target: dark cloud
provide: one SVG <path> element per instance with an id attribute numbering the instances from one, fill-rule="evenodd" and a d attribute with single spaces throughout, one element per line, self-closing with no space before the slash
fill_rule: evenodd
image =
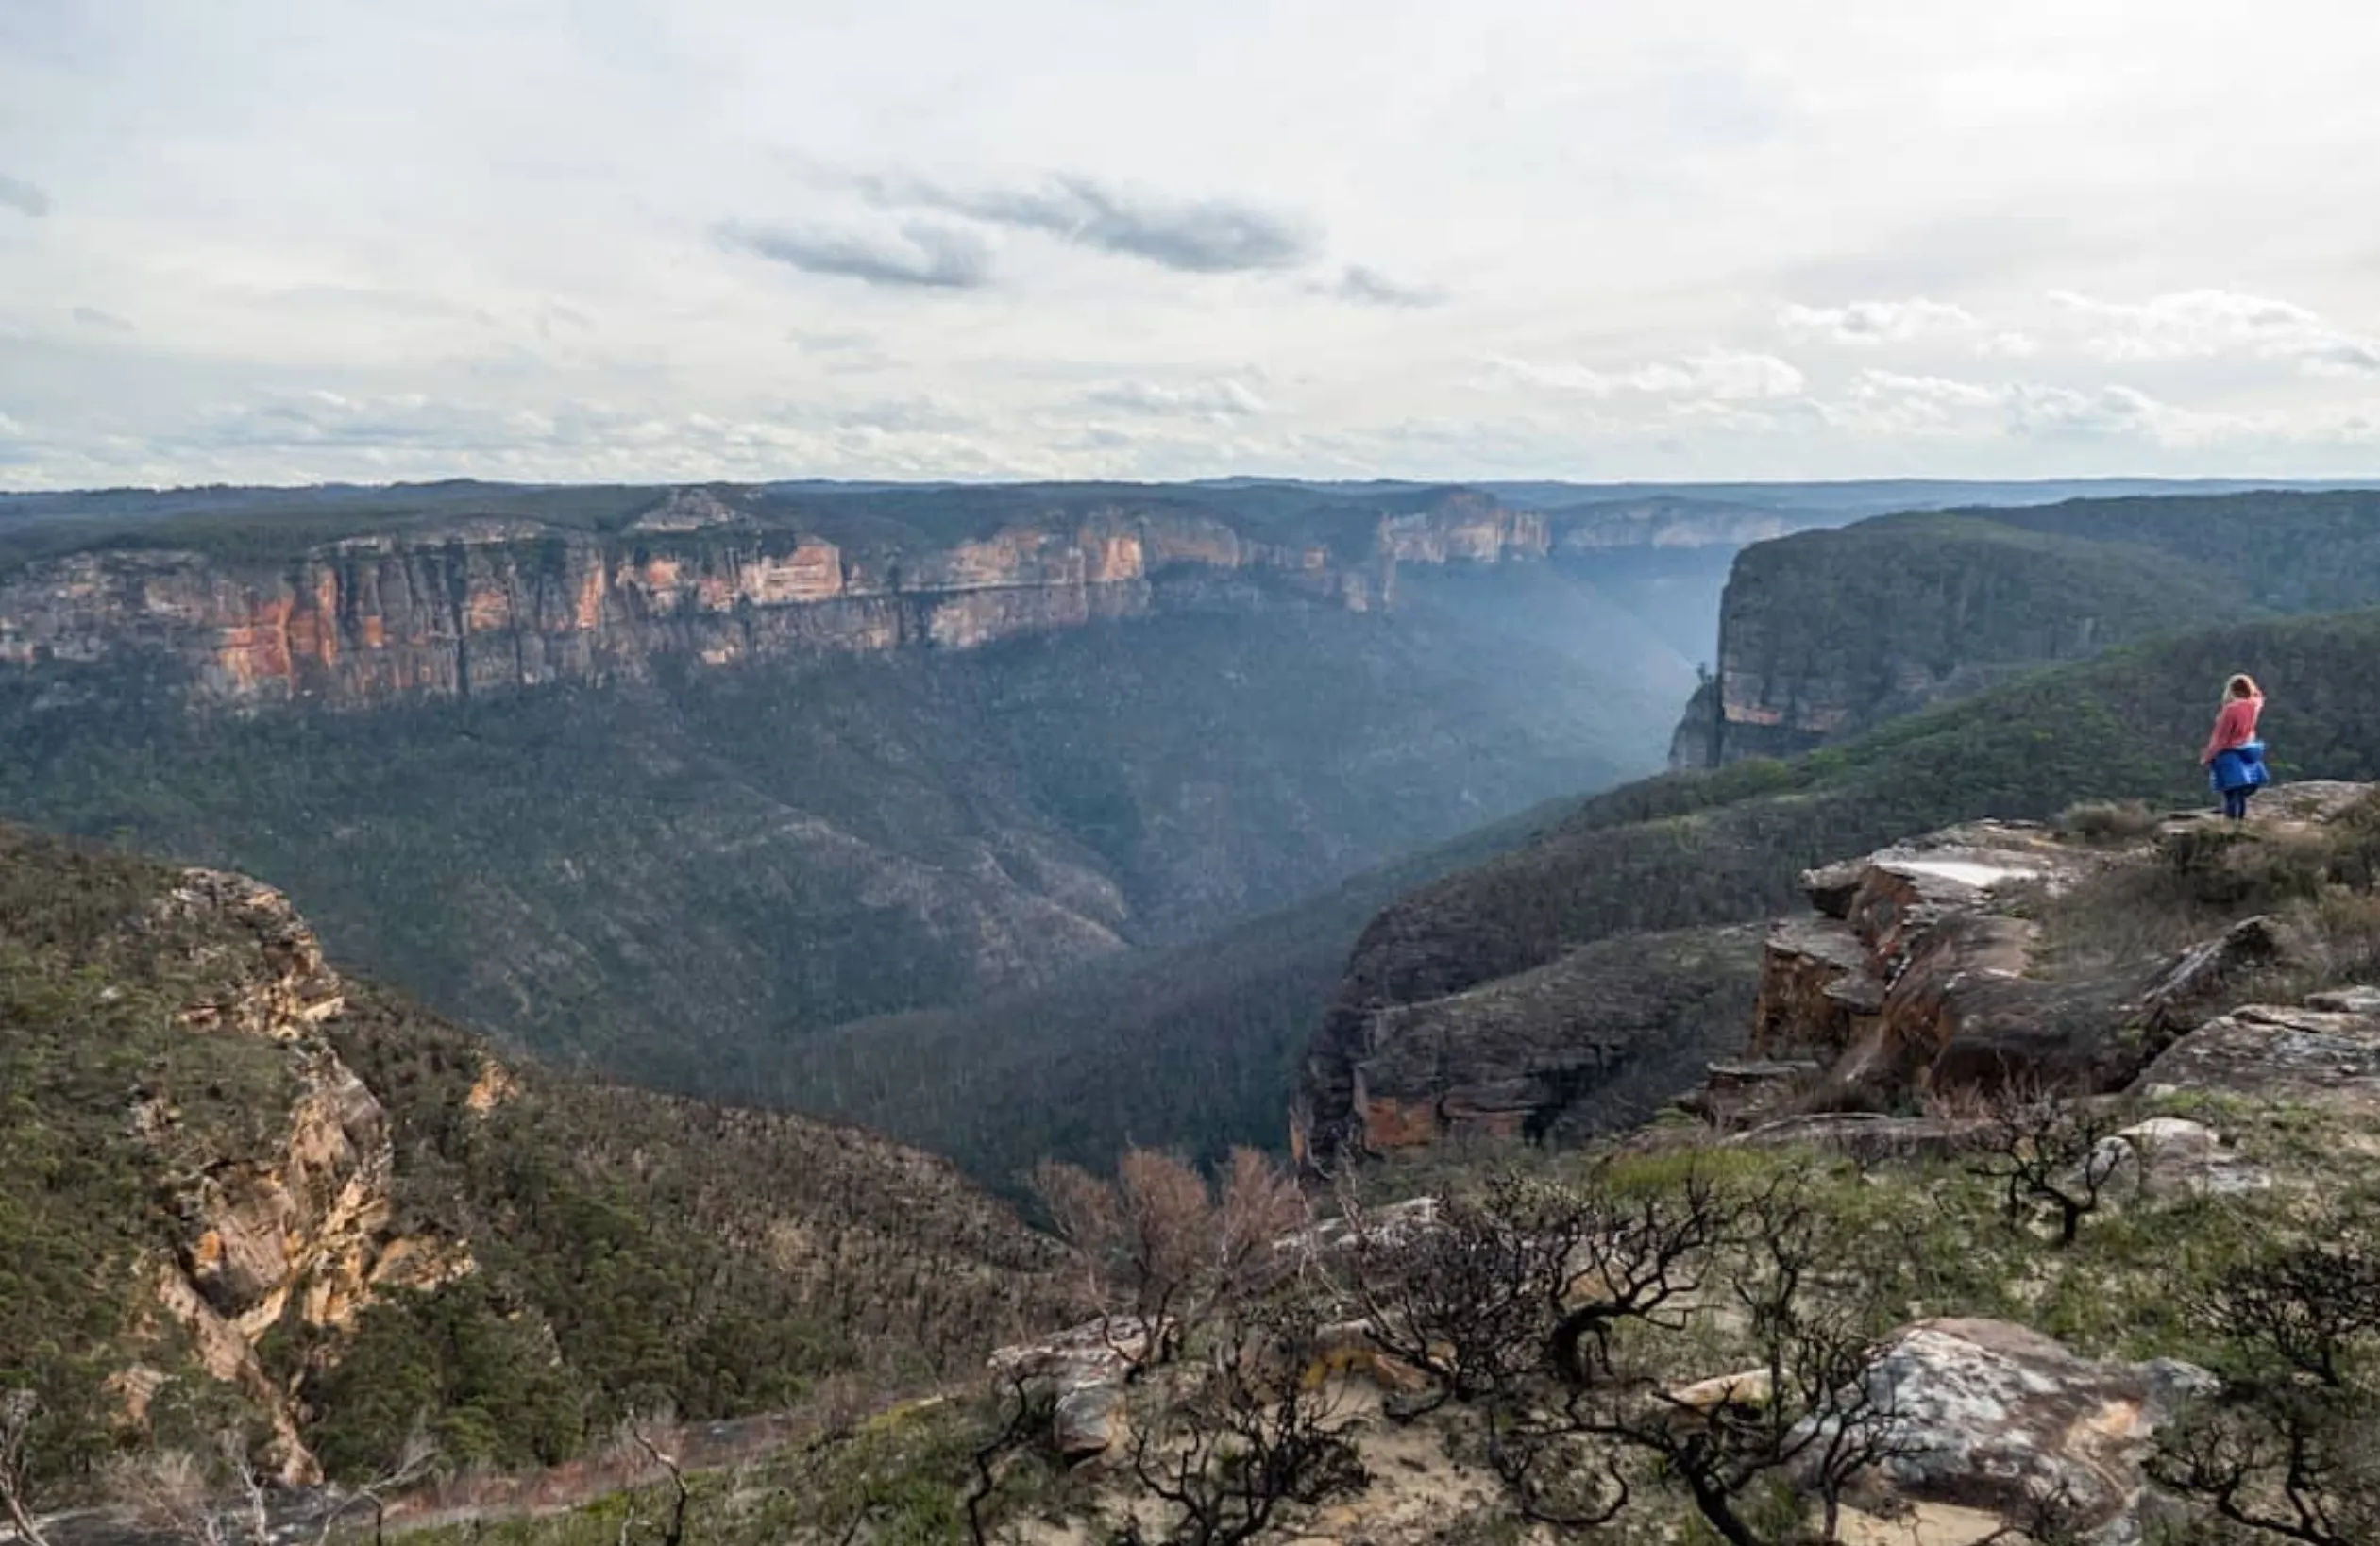
<path id="1" fill-rule="evenodd" d="M 751 225 L 730 222 L 716 228 L 721 244 L 809 273 L 852 277 L 870 284 L 899 288 L 961 290 L 981 288 L 992 282 L 991 257 L 984 242 L 965 231 L 920 222 L 903 226 L 898 240 L 813 228 Z"/>
<path id="2" fill-rule="evenodd" d="M 1226 200 L 1169 202 L 1137 199 L 1082 176 L 1059 176 L 1041 188 L 967 193 L 901 179 L 862 178 L 859 185 L 874 201 L 893 207 L 931 209 L 989 223 L 1039 232 L 1078 246 L 1142 259 L 1174 270 L 1196 273 L 1247 272 L 1294 267 L 1311 257 L 1315 239 L 1303 223 L 1271 211 Z"/>
<path id="3" fill-rule="evenodd" d="M 42 189 L 32 183 L 0 173 L 0 206 L 15 210 L 27 217 L 38 218 L 47 215 L 51 201 Z"/>
<path id="4" fill-rule="evenodd" d="M 125 318 L 99 309 L 87 306 L 76 306 L 71 312 L 73 319 L 81 326 L 108 331 L 127 332 L 136 330 L 134 324 Z"/>
<path id="5" fill-rule="evenodd" d="M 1446 292 L 1435 287 L 1403 285 L 1374 269 L 1361 265 L 1349 265 L 1333 284 L 1318 287 L 1325 293 L 1353 304 L 1409 309 L 1429 308 L 1443 304 L 1447 298 Z"/>

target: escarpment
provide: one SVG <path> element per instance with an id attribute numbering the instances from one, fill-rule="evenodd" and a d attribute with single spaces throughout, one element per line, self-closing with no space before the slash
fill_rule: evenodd
<path id="1" fill-rule="evenodd" d="M 1833 531 L 1802 532 L 1740 553 L 1724 595 L 1714 666 L 1690 702 L 1672 742 L 1672 767 L 1716 766 L 1755 757 L 1788 757 L 1837 741 L 1934 702 L 1975 695 L 2029 669 L 2079 659 L 2161 630 L 2213 625 L 2248 616 L 2256 609 L 2223 592 L 2219 578 L 2148 549 L 2023 532 L 1981 516 L 1891 517 Z"/>
<path id="2" fill-rule="evenodd" d="M 1764 925 L 1649 928 L 1606 913 L 1603 937 L 1563 944 L 1551 928 L 1500 959 L 1478 949 L 1487 902 L 1529 889 L 1546 913 L 1565 899 L 1546 886 L 1562 874 L 1627 887 L 1628 848 L 1612 834 L 1560 867 L 1504 860 L 1409 898 L 1374 923 L 1309 1048 L 1291 1115 L 1291 1146 L 1309 1168 L 1482 1138 L 1569 1141 L 1627 1127 L 1673 1099 L 1723 1126 L 1796 1112 L 1886 1112 L 2042 1088 L 2115 1091 L 2172 1049 L 2196 1083 L 2220 1087 L 2239 1047 L 2287 1041 L 2304 1071 L 2321 1062 L 2333 1019 L 2372 1010 L 2364 1000 L 2234 1022 L 2216 1018 L 2269 984 L 2380 973 L 2371 888 L 2380 840 L 2380 800 L 2370 784 L 2309 780 L 2271 790 L 2253 822 L 2236 830 L 2199 811 L 2157 816 L 2146 807 L 2084 807 L 2080 831 L 2039 821 L 1966 821 L 1801 872 L 1806 909 Z M 2344 1079 L 2363 1067 L 2344 1052 L 2330 1066 Z M 1655 827 L 1675 848 L 1683 832 Z"/>
<path id="3" fill-rule="evenodd" d="M 1715 662 L 1673 734 L 1671 766 L 1689 769 L 1806 752 L 1936 702 L 1974 695 L 2030 670 L 2084 658 L 2133 641 L 2268 615 L 2350 609 L 2380 602 L 2380 496 L 2358 491 L 2144 500 L 2076 500 L 2043 508 L 1891 516 L 1757 543 L 1739 554 L 1723 599 Z"/>
<path id="4" fill-rule="evenodd" d="M 792 515 L 732 504 L 700 490 L 681 491 L 614 533 L 599 533 L 515 517 L 463 518 L 342 537 L 281 561 L 257 561 L 173 548 L 108 547 L 41 560 L 0 580 L 0 666 L 101 661 L 146 650 L 180 663 L 196 700 L 247 705 L 295 700 L 339 706 L 481 694 L 550 683 L 642 680 L 668 660 L 713 667 L 748 660 L 930 648 L 958 649 L 1197 602 L 1228 584 L 1360 612 L 1391 604 L 1398 564 L 1487 563 L 1545 557 L 1551 546 L 1544 517 L 1462 494 L 1408 514 L 1348 513 L 1270 535 L 1207 512 L 1123 507 L 1007 521 L 980 535 L 950 540 L 855 524 L 838 539 Z"/>

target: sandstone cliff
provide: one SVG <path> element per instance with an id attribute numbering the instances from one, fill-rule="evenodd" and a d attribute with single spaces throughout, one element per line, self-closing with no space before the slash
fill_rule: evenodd
<path id="1" fill-rule="evenodd" d="M 1713 1059 L 1738 1043 L 1750 999 L 1758 932 L 1739 926 L 1631 936 L 1579 947 L 1541 966 L 1443 996 L 1368 1006 L 1337 1005 L 1309 1050 L 1290 1139 L 1299 1163 L 1327 1168 L 1342 1151 L 1373 1156 L 1470 1141 L 1523 1138 L 1571 1143 L 1642 1121 Z"/>
<path id="2" fill-rule="evenodd" d="M 160 652 L 186 665 L 196 698 L 240 705 L 297 700 L 338 706 L 481 694 L 553 682 L 638 679 L 669 657 L 708 665 L 801 654 L 971 647 L 1004 638 L 1150 613 L 1173 585 L 1232 577 L 1356 612 L 1390 604 L 1399 563 L 1484 563 L 1545 557 L 1551 545 L 1544 517 L 1475 495 L 1452 494 L 1410 513 L 1344 512 L 1265 534 L 1204 511 L 1118 505 L 1086 513 L 1014 519 L 979 537 L 937 541 L 861 529 L 839 543 L 760 502 L 732 503 L 705 491 L 681 491 L 610 535 L 515 517 L 461 518 L 342 537 L 284 560 L 252 560 L 175 548 L 101 547 L 41 560 L 0 579 L 0 667 Z"/>
<path id="3" fill-rule="evenodd" d="M 1740 553 L 1723 602 L 1714 674 L 1693 697 L 1672 741 L 1671 765 L 1684 768 L 1797 754 L 1945 698 L 1963 697 L 2028 671 L 2158 634 L 2202 629 L 2263 614 L 2344 611 L 2380 601 L 2380 497 L 2363 490 L 2154 499 L 2080 499 L 2051 506 L 1886 517 L 1757 543 Z"/>
<path id="4" fill-rule="evenodd" d="M 284 1105 L 246 1112 L 242 1144 L 222 1127 L 190 1123 L 170 1090 L 143 1088 L 131 1108 L 132 1131 L 158 1168 L 166 1245 L 151 1265 L 156 1325 L 183 1333 L 208 1374 L 236 1386 L 269 1421 L 276 1437 L 273 1458 L 287 1483 L 319 1480 L 320 1469 L 300 1435 L 296 1393 L 260 1359 L 259 1345 L 274 1330 L 345 1331 L 378 1295 L 395 1288 L 431 1288 L 475 1269 L 464 1242 L 396 1228 L 393 1191 L 395 1158 L 388 1118 L 379 1101 L 323 1038 L 322 1026 L 346 1009 L 345 983 L 324 963 L 317 940 L 279 893 L 243 877 L 193 869 L 151 909 L 145 927 L 166 938 L 191 941 L 181 952 L 194 989 L 174 1015 L 188 1034 L 268 1042 L 278 1049 Z M 122 1376 L 133 1417 L 163 1375 L 137 1365 Z"/>
<path id="5" fill-rule="evenodd" d="M 2086 656 L 2163 630 L 2204 627 L 2250 615 L 2257 609 L 2225 585 L 2222 576 L 2135 543 L 2116 544 L 2022 530 L 1993 515 L 1892 517 L 1758 544 L 1739 554 L 1722 601 L 1715 668 L 1691 700 L 1672 740 L 1672 767 L 1715 766 L 1754 757 L 1791 757 L 1931 704 L 1983 692 L 2025 671 Z"/>
<path id="6" fill-rule="evenodd" d="M 1905 1105 L 1920 1095 L 2051 1087 L 2117 1090 L 2263 981 L 2369 970 L 2371 916 L 2354 901 L 2379 811 L 2371 785 L 2311 781 L 2270 790 L 2254 821 L 2236 832 L 2195 812 L 2167 817 L 2120 841 L 2086 840 L 2040 823 L 1976 822 L 1944 830 L 1805 874 L 1812 913 L 1774 923 L 1763 957 L 1747 1065 L 1798 1085 L 1798 1100 L 1823 1107 Z M 1725 1109 L 1741 1074 L 1724 1071 L 1703 1106 Z"/>

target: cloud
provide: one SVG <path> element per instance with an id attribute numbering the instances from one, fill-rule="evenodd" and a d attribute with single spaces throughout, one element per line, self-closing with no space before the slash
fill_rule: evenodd
<path id="1" fill-rule="evenodd" d="M 2028 333 L 2015 330 L 2003 330 L 1979 342 L 1976 346 L 1977 353 L 1989 357 L 2016 359 L 2032 357 L 2040 353 L 2043 346 L 2039 339 Z"/>
<path id="2" fill-rule="evenodd" d="M 1864 370 L 1852 380 L 1848 393 L 1853 399 L 1873 401 L 1896 398 L 1911 398 L 1950 407 L 1989 407 L 2004 400 L 2005 389 L 1934 376 L 1917 376 L 1880 370 Z"/>
<path id="3" fill-rule="evenodd" d="M 855 278 L 872 285 L 891 288 L 965 290 L 984 288 L 993 282 L 990 250 L 980 239 L 962 229 L 923 222 L 904 224 L 897 240 L 826 229 L 726 222 L 715 228 L 719 244 L 809 273 Z"/>
<path id="4" fill-rule="evenodd" d="M 78 305 L 72 309 L 71 316 L 76 323 L 86 328 L 111 332 L 131 332 L 136 330 L 135 325 L 126 318 L 96 308 Z"/>
<path id="5" fill-rule="evenodd" d="M 49 212 L 51 205 L 48 195 L 39 187 L 29 182 L 0 173 L 0 207 L 11 208 L 28 218 L 42 218 Z"/>
<path id="6" fill-rule="evenodd" d="M 1445 303 L 1447 293 L 1438 287 L 1403 285 L 1374 269 L 1360 264 L 1346 266 L 1335 282 L 1312 287 L 1315 293 L 1327 294 L 1352 304 L 1408 309 L 1432 308 Z"/>
<path id="7" fill-rule="evenodd" d="M 1821 308 L 1789 304 L 1778 316 L 1779 325 L 1791 333 L 1820 337 L 1834 343 L 1862 345 L 1903 342 L 1930 335 L 1974 332 L 1983 327 L 1980 319 L 1963 306 L 1922 298 L 1896 301 L 1857 301 L 1842 307 Z"/>
<path id="8" fill-rule="evenodd" d="M 1082 401 L 1095 406 L 1152 416 L 1184 416 L 1221 419 L 1248 417 L 1269 412 L 1270 405 L 1244 383 L 1235 379 L 1222 378 L 1177 387 L 1138 380 L 1122 381 L 1095 388 L 1084 394 Z"/>
<path id="9" fill-rule="evenodd" d="M 1866 369 L 1851 379 L 1841 401 L 1823 406 L 1828 424 L 1866 436 L 1965 439 L 1980 443 L 2002 440 L 2110 440 L 2169 448 L 2350 437 L 2355 419 L 2325 420 L 2320 427 L 2268 413 L 2224 413 L 2187 408 L 2120 382 L 2083 388 L 2035 381 L 1985 383 Z"/>
<path id="10" fill-rule="evenodd" d="M 2070 291 L 2052 291 L 2051 299 L 2094 329 L 2084 345 L 2090 354 L 2107 361 L 2157 362 L 2240 356 L 2294 362 L 2308 375 L 2350 377 L 2380 373 L 2380 341 L 2338 329 L 2310 309 L 2288 302 L 2214 288 L 2160 294 L 2141 303 L 2108 302 Z"/>
<path id="11" fill-rule="evenodd" d="M 1501 357 L 1493 363 L 1507 376 L 1526 382 L 1601 398 L 1633 394 L 1737 401 L 1797 396 L 1806 390 L 1807 379 L 1798 366 L 1772 355 L 1714 349 L 1672 361 L 1655 361 L 1617 372 L 1578 364 L 1542 364 Z"/>
<path id="12" fill-rule="evenodd" d="M 1173 270 L 1205 274 L 1272 270 L 1297 266 L 1310 258 L 1315 241 L 1302 222 L 1231 200 L 1164 201 L 1134 197 L 1079 176 L 1056 176 L 1038 188 L 968 193 L 906 179 L 862 177 L 858 184 L 875 202 L 894 208 L 920 208 L 1047 235 L 1080 247 L 1142 259 Z"/>
<path id="13" fill-rule="evenodd" d="M 873 338 L 865 332 L 847 330 L 793 328 L 786 333 L 786 339 L 803 352 L 823 354 L 843 353 L 869 348 L 873 344 Z"/>

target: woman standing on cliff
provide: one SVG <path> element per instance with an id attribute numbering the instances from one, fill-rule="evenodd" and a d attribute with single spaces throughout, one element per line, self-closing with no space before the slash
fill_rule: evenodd
<path id="1" fill-rule="evenodd" d="M 2256 726 L 2265 699 L 2253 679 L 2244 674 L 2231 676 L 2225 690 L 2225 698 L 2200 760 L 2209 770 L 2210 785 L 2223 797 L 2225 817 L 2237 821 L 2244 818 L 2253 790 L 2268 781 L 2263 742 L 2257 738 Z"/>

